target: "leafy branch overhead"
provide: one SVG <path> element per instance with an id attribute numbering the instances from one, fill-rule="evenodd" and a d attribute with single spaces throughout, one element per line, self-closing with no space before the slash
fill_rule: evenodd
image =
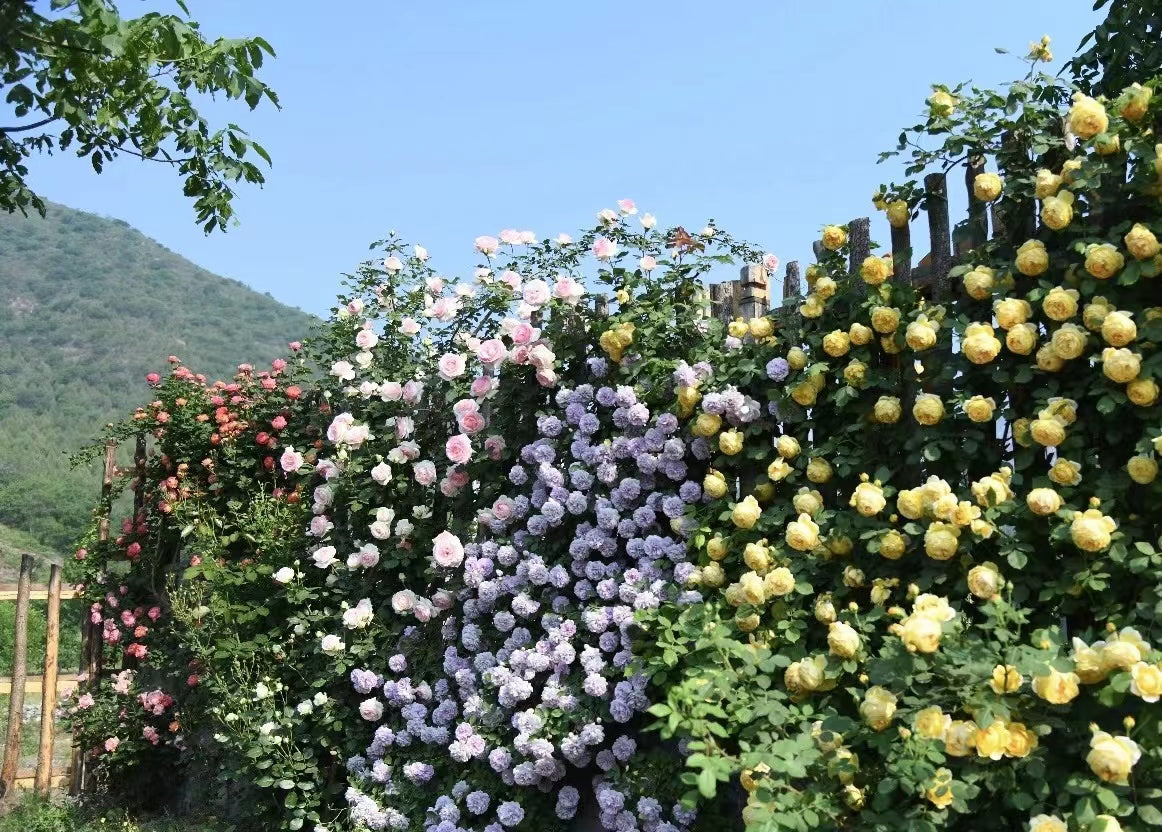
<path id="1" fill-rule="evenodd" d="M 26 212 L 30 207 L 44 214 L 45 203 L 27 184 L 29 157 L 68 150 L 89 159 L 97 174 L 111 161 L 125 155 L 174 167 L 183 181 L 183 193 L 193 199 L 197 220 L 207 233 L 225 229 L 233 214 L 234 186 L 240 182 L 261 184 L 266 180 L 257 162 L 271 163 L 267 151 L 234 122 L 215 127 L 198 109 L 209 96 L 243 101 L 253 111 L 265 98 L 278 107 L 277 94 L 256 76 L 265 58 L 275 53 L 262 37 L 207 39 L 180 0 L 180 14 L 147 13 L 137 18 L 123 18 L 112 0 L 53 0 L 48 10 L 29 0 L 0 3 L 0 87 L 8 110 L 0 119 L 0 210 Z"/>

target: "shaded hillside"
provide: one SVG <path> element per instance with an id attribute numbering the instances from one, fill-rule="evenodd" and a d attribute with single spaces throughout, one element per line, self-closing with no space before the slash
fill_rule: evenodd
<path id="1" fill-rule="evenodd" d="M 205 271 L 118 220 L 108 219 L 52 204 L 45 219 L 0 213 L 0 521 L 59 549 L 67 547 L 87 518 L 98 484 L 96 471 L 68 469 L 67 456 L 93 437 L 103 423 L 124 416 L 147 396 L 143 378 L 148 371 L 166 372 L 168 354 L 179 355 L 189 366 L 217 377 L 228 374 L 244 360 L 261 365 L 286 352 L 287 341 L 306 336 L 313 318 L 240 284 Z"/>

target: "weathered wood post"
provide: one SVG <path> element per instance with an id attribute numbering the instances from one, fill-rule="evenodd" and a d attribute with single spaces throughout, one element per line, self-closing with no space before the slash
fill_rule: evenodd
<path id="1" fill-rule="evenodd" d="M 27 674 L 27 636 L 32 576 L 35 561 L 31 554 L 23 554 L 21 561 L 17 594 L 13 643 L 12 688 L 10 696 L 5 750 L 0 775 L 0 801 L 10 801 L 14 789 L 20 754 L 22 720 Z"/>
<path id="2" fill-rule="evenodd" d="M 908 284 L 911 280 L 911 260 L 912 250 L 910 234 L 910 223 L 906 221 L 902 226 L 891 225 L 890 230 L 894 275 L 895 280 L 902 284 Z"/>
<path id="3" fill-rule="evenodd" d="M 769 308 L 768 275 L 764 265 L 748 265 L 742 267 L 740 271 L 740 278 L 738 282 L 740 288 L 739 309 L 740 316 L 746 319 L 761 317 L 767 314 Z"/>
<path id="4" fill-rule="evenodd" d="M 985 160 L 983 156 L 973 155 L 968 160 L 965 170 L 965 178 L 968 201 L 968 221 L 965 233 L 961 241 L 963 248 L 958 247 L 957 254 L 961 254 L 984 244 L 988 238 L 988 205 L 976 197 L 974 186 L 976 177 L 985 172 Z"/>
<path id="5" fill-rule="evenodd" d="M 948 275 L 952 265 L 951 246 L 946 176 L 942 173 L 928 174 L 924 179 L 926 194 L 926 209 L 928 216 L 931 248 L 930 253 L 932 298 L 934 302 L 940 303 L 947 297 Z"/>
<path id="6" fill-rule="evenodd" d="M 41 708 L 40 740 L 34 786 L 36 793 L 46 796 L 50 793 L 53 764 L 55 714 L 57 703 L 58 662 L 61 589 L 61 566 L 53 563 L 50 570 L 46 617 L 46 633 Z"/>
<path id="7" fill-rule="evenodd" d="M 737 282 L 729 281 L 710 285 L 710 293 L 712 304 L 712 313 L 714 317 L 726 324 L 735 316 L 737 300 Z"/>

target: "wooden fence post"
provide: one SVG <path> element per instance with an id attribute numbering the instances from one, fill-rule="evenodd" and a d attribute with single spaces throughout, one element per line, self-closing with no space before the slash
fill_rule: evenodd
<path id="1" fill-rule="evenodd" d="M 942 173 L 934 173 L 926 176 L 924 180 L 931 246 L 930 251 L 931 285 L 933 301 L 940 303 L 946 298 L 948 286 L 948 274 L 952 266 L 952 262 L 946 175 Z"/>
<path id="2" fill-rule="evenodd" d="M 730 281 L 710 285 L 710 293 L 712 304 L 712 314 L 726 325 L 735 315 L 737 296 L 737 282 Z"/>
<path id="3" fill-rule="evenodd" d="M 740 288 L 739 313 L 744 319 L 748 319 L 765 316 L 769 307 L 768 277 L 766 269 L 761 265 L 749 265 L 741 267 L 739 284 Z"/>
<path id="4" fill-rule="evenodd" d="M 892 225 L 890 229 L 893 263 L 893 277 L 899 284 L 909 284 L 911 280 L 911 259 L 912 251 L 910 235 L 910 223 L 905 221 L 905 224 L 899 227 Z"/>
<path id="5" fill-rule="evenodd" d="M 22 555 L 18 586 L 15 617 L 12 680 L 3 764 L 0 768 L 0 800 L 7 801 L 12 797 L 19 761 L 22 720 L 27 669 L 27 635 L 32 575 L 35 561 L 31 554 Z"/>
<path id="6" fill-rule="evenodd" d="M 983 156 L 973 155 L 968 160 L 965 170 L 965 177 L 968 201 L 968 220 L 965 233 L 961 240 L 957 251 L 958 255 L 983 245 L 988 240 L 988 206 L 975 196 L 974 185 L 976 177 L 985 172 L 985 160 Z"/>
<path id="7" fill-rule="evenodd" d="M 40 741 L 34 787 L 37 793 L 47 797 L 50 791 L 53 766 L 55 720 L 54 716 L 57 705 L 57 694 L 60 608 L 61 594 L 61 566 L 53 564 L 50 571 L 46 618 L 46 632 L 41 709 Z"/>

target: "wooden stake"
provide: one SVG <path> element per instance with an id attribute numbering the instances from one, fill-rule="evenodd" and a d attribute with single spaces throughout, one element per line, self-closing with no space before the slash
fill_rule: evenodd
<path id="1" fill-rule="evenodd" d="M 27 636 L 31 583 L 35 560 L 30 554 L 22 554 L 16 605 L 12 681 L 12 691 L 10 695 L 6 742 L 2 767 L 0 767 L 0 800 L 8 801 L 14 789 L 20 754 L 20 740 L 24 699 L 24 689 L 27 673 Z"/>
<path id="2" fill-rule="evenodd" d="M 57 704 L 57 691 L 61 582 L 61 566 L 53 564 L 50 571 L 49 590 L 46 617 L 46 637 L 42 696 L 40 741 L 35 781 L 35 792 L 47 797 L 50 791 L 53 763 L 55 721 L 54 717 Z"/>

